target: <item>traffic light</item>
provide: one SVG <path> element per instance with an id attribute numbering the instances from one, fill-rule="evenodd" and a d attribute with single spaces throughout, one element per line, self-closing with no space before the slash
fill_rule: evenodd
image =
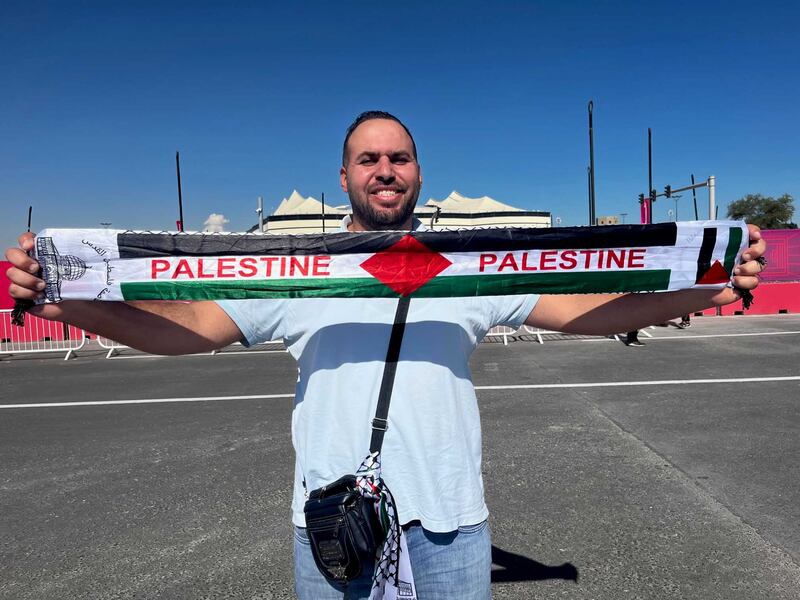
<path id="1" fill-rule="evenodd" d="M 649 197 L 651 202 L 655 202 L 657 197 L 657 193 L 655 189 L 652 189 L 651 188 Z"/>
<path id="2" fill-rule="evenodd" d="M 645 200 L 645 197 L 643 193 L 639 194 L 639 200 L 640 204 L 643 204 Z"/>
<path id="3" fill-rule="evenodd" d="M 670 198 L 672 192 L 671 187 L 670 185 L 666 185 L 664 189 L 664 193 L 666 197 L 666 198 Z"/>

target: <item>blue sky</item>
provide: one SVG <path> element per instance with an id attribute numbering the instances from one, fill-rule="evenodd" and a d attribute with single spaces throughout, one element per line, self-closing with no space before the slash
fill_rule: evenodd
<path id="1" fill-rule="evenodd" d="M 653 128 L 655 188 L 716 175 L 721 216 L 727 203 L 747 193 L 800 194 L 798 102 L 800 53 L 796 38 L 800 12 L 796 3 L 725 3 L 511 2 L 397 3 L 135 2 L 4 2 L 0 6 L 0 242 L 6 247 L 24 227 L 28 204 L 34 205 L 34 227 L 96 227 L 110 221 L 113 228 L 173 229 L 177 214 L 174 154 L 180 149 L 186 228 L 198 229 L 210 213 L 224 213 L 234 231 L 254 224 L 256 196 L 262 195 L 269 209 L 295 189 L 337 205 L 347 201 L 337 184 L 342 136 L 349 122 L 363 109 L 384 109 L 401 116 L 415 135 L 425 179 L 421 199 L 445 197 L 453 188 L 468 196 L 486 195 L 523 208 L 551 211 L 565 225 L 587 224 L 587 101 L 594 100 L 597 215 L 628 213 L 629 222 L 638 215 L 637 195 L 647 189 L 647 127 Z M 690 193 L 679 200 L 679 217 L 692 215 Z M 655 220 L 666 220 L 671 201 L 656 205 Z"/>

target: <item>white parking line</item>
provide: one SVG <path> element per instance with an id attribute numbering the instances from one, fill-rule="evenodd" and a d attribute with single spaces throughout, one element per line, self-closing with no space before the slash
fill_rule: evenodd
<path id="1" fill-rule="evenodd" d="M 784 381 L 800 381 L 800 376 L 782 376 L 776 377 L 733 378 L 707 379 L 673 380 L 643 381 L 609 382 L 568 383 L 550 384 L 533 384 L 486 386 L 475 386 L 475 390 L 501 390 L 524 389 L 547 389 L 572 388 L 617 387 L 640 386 L 710 384 L 737 383 L 773 382 Z"/>
<path id="2" fill-rule="evenodd" d="M 294 398 L 295 394 L 273 394 L 269 395 L 228 396 L 172 398 L 120 400 L 47 403 L 36 403 L 22 404 L 0 405 L 0 409 L 23 408 L 41 408 L 64 407 L 90 406 L 111 405 L 140 404 L 168 403 L 187 402 L 203 402 L 233 400 L 250 400 Z"/>
<path id="3" fill-rule="evenodd" d="M 567 383 L 545 384 L 532 384 L 485 386 L 475 386 L 476 391 L 534 389 L 544 389 L 614 387 L 715 384 L 800 381 L 800 376 L 779 376 L 771 377 L 709 379 L 643 381 Z M 71 402 L 15 404 L 0 405 L 0 409 L 40 408 L 141 404 L 193 402 L 203 402 L 233 400 L 283 399 L 294 398 L 295 394 L 271 394 L 265 395 L 231 396 L 172 398 Z"/>

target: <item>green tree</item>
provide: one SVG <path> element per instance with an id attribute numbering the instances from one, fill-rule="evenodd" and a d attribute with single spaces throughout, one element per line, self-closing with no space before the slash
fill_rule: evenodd
<path id="1" fill-rule="evenodd" d="M 791 221 L 794 212 L 793 197 L 789 194 L 784 194 L 777 198 L 763 196 L 759 194 L 747 194 L 746 196 L 730 203 L 727 210 L 728 218 L 745 221 L 757 225 L 763 229 L 774 229 L 797 228 L 796 224 Z"/>

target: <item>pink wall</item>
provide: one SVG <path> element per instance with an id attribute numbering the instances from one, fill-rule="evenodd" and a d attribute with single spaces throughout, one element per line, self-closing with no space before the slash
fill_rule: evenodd
<path id="1" fill-rule="evenodd" d="M 0 310 L 13 308 L 14 303 L 8 293 L 8 288 L 10 283 L 6 276 L 6 271 L 11 267 L 11 263 L 4 261 L 0 261 Z"/>
<path id="2" fill-rule="evenodd" d="M 722 307 L 720 313 L 724 316 L 738 314 L 778 314 L 782 312 L 795 313 L 800 313 L 800 282 L 779 282 L 775 283 L 763 283 L 753 292 L 754 298 L 753 303 L 748 311 L 743 311 L 742 303 L 738 302 Z"/>
<path id="3" fill-rule="evenodd" d="M 768 268 L 762 276 L 763 281 L 770 282 L 800 281 L 800 229 L 784 229 L 780 230 L 763 230 L 762 234 L 767 243 L 766 257 L 768 261 Z"/>

